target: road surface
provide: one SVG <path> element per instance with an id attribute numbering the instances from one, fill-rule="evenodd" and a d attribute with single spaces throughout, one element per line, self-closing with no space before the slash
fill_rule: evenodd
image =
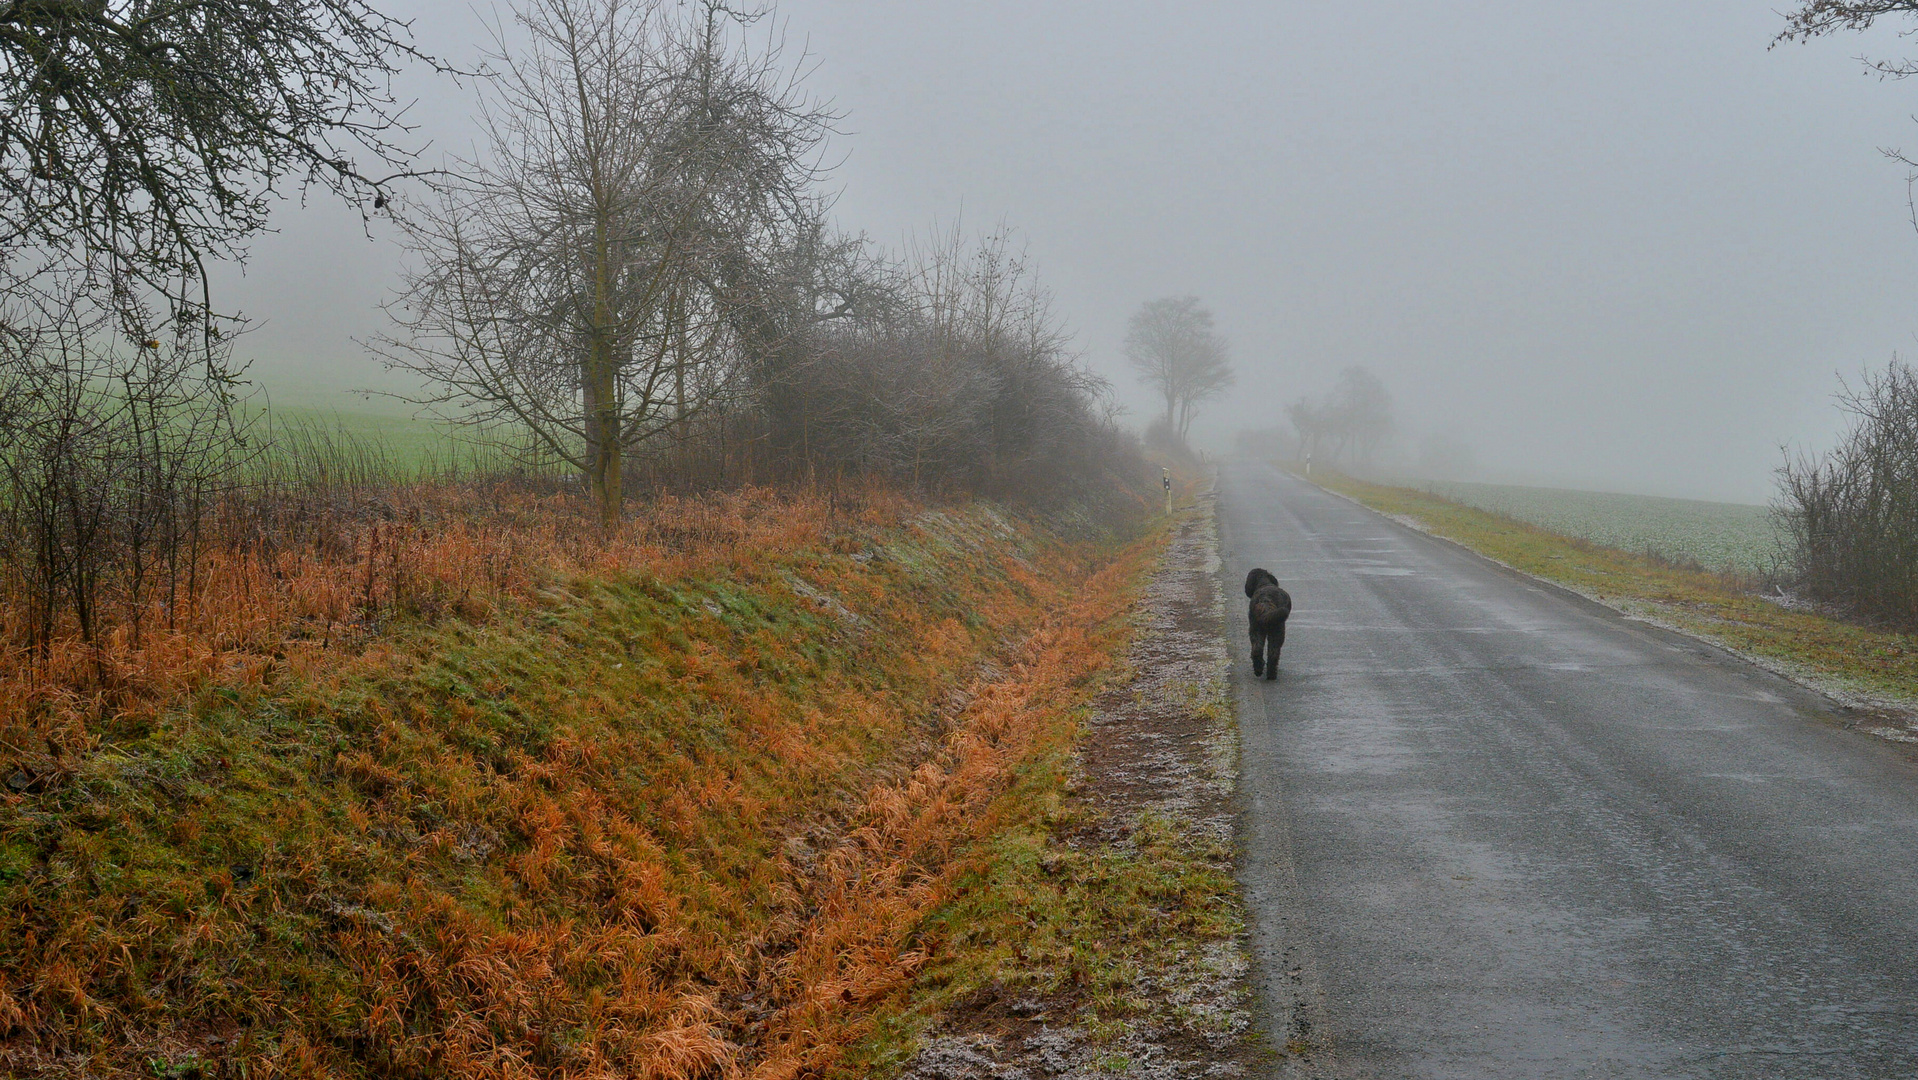
<path id="1" fill-rule="evenodd" d="M 1253 682 L 1242 629 L 1230 639 L 1243 736 L 1244 878 L 1253 912 L 1255 953 L 1277 1043 L 1300 1035 L 1299 1018 L 1335 1048 L 1318 1075 L 1386 1078 L 1918 1077 L 1918 771 L 1890 746 L 1835 726 L 1822 701 L 1725 653 L 1633 621 L 1426 536 L 1262 464 L 1225 464 L 1218 491 L 1224 578 L 1235 599 L 1250 566 L 1272 569 L 1296 601 L 1277 681 Z"/>

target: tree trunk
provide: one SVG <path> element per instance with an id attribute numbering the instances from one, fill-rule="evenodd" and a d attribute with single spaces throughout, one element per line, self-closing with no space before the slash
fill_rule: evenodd
<path id="1" fill-rule="evenodd" d="M 583 381 L 587 444 L 588 482 L 597 503 L 602 527 L 609 530 L 617 526 L 621 511 L 621 424 L 614 317 L 611 296 L 611 256 L 606 215 L 601 212 L 595 226 L 593 324 Z"/>
<path id="2" fill-rule="evenodd" d="M 686 305 L 684 295 L 675 290 L 672 302 L 672 317 L 674 321 L 676 353 L 674 370 L 675 378 L 675 405 L 674 422 L 679 437 L 683 439 L 687 436 L 685 421 L 687 409 L 685 375 L 688 358 L 687 323 Z"/>
<path id="3" fill-rule="evenodd" d="M 593 343 L 588 386 L 589 482 L 598 506 L 602 526 L 610 530 L 618 525 L 622 507 L 622 463 L 619 410 L 617 397 L 616 372 L 611 342 L 602 337 Z"/>

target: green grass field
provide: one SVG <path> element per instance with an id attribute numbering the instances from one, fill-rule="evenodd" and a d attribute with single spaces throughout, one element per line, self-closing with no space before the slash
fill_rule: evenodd
<path id="1" fill-rule="evenodd" d="M 407 459 L 429 460 L 458 445 L 466 435 L 453 425 L 428 419 L 419 419 L 395 408 L 370 405 L 357 409 L 343 409 L 307 404 L 285 405 L 276 403 L 270 407 L 249 410 L 249 418 L 256 426 L 277 434 L 285 432 L 324 432 L 357 441 L 380 445 Z"/>
<path id="2" fill-rule="evenodd" d="M 1507 485 L 1421 480 L 1409 485 L 1463 504 L 1569 536 L 1613 548 L 1742 575 L 1766 574 L 1773 569 L 1780 551 L 1777 530 L 1767 507 L 1695 500 Z"/>
<path id="3" fill-rule="evenodd" d="M 357 410 L 305 404 L 277 405 L 249 409 L 247 419 L 252 437 L 271 447 L 269 462 L 291 466 L 299 474 L 335 474 L 334 478 L 388 482 L 437 477 L 441 478 L 511 469 L 524 464 L 526 458 L 509 450 L 494 431 L 413 416 L 392 406 L 373 404 Z"/>

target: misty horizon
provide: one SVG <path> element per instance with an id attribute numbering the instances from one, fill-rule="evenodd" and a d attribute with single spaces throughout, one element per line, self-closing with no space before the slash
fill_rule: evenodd
<path id="1" fill-rule="evenodd" d="M 1357 15 L 1296 5 L 1211 5 L 1202 11 L 939 3 L 875 12 L 841 0 L 791 0 L 778 7 L 792 45 L 808 54 L 807 88 L 846 114 L 830 153 L 837 225 L 892 249 L 944 226 L 1015 229 L 1091 368 L 1109 380 L 1131 426 L 1142 427 L 1155 407 L 1122 356 L 1126 319 L 1145 300 L 1196 294 L 1229 342 L 1237 386 L 1194 422 L 1194 444 L 1224 452 L 1240 430 L 1282 427 L 1285 402 L 1326 393 L 1343 367 L 1364 365 L 1391 391 L 1402 456 L 1434 434 L 1469 444 L 1483 479 L 1747 502 L 1769 500 L 1782 446 L 1821 451 L 1842 428 L 1837 381 L 1911 351 L 1918 320 L 1909 289 L 1918 264 L 1904 168 L 1880 149 L 1918 145 L 1917 88 L 1865 76 L 1858 55 L 1903 56 L 1897 37 L 1883 32 L 1768 48 L 1783 19 L 1765 5 L 1619 5 L 1599 11 L 1484 3 L 1440 12 L 1410 5 Z M 240 346 L 273 401 L 349 411 L 370 408 L 344 390 L 396 386 L 355 343 L 384 328 L 378 306 L 398 281 L 394 229 L 320 199 L 286 201 L 243 272 L 224 270 L 223 301 L 262 324 Z M 403 84 L 431 160 L 470 141 L 471 87 L 411 71 Z M 463 4 L 397 4 L 429 52 L 469 63 L 485 44 L 485 22 Z"/>

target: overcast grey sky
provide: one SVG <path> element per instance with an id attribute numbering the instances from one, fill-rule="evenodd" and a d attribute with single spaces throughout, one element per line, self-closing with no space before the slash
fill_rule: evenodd
<path id="1" fill-rule="evenodd" d="M 1278 424 L 1283 402 L 1325 390 L 1345 364 L 1371 367 L 1391 389 L 1407 439 L 1444 431 L 1472 443 L 1482 464 L 1506 477 L 1633 491 L 1764 502 L 1782 443 L 1821 448 L 1834 438 L 1836 374 L 1918 353 L 1918 237 L 1908 219 L 1906 171 L 1879 148 L 1918 148 L 1918 85 L 1867 78 L 1855 57 L 1918 48 L 1885 33 L 1768 49 L 1782 1 L 1195 3 L 786 0 L 779 11 L 816 66 L 808 85 L 845 111 L 839 224 L 890 244 L 959 215 L 980 229 L 1004 219 L 1019 231 L 1091 362 L 1143 416 L 1151 410 L 1119 353 L 1127 314 L 1146 298 L 1193 292 L 1212 308 L 1231 343 L 1240 385 L 1195 424 L 1195 438 L 1225 446 L 1235 428 Z M 276 398 L 352 402 L 337 391 L 377 380 L 353 339 L 373 332 L 399 256 L 387 239 L 366 240 L 355 216 L 330 205 L 288 206 L 228 296 L 265 324 L 247 343 Z M 470 60 L 482 33 L 472 4 L 391 2 L 391 11 L 418 15 L 421 42 L 451 60 Z M 460 147 L 471 93 L 419 78 L 421 134 Z"/>

